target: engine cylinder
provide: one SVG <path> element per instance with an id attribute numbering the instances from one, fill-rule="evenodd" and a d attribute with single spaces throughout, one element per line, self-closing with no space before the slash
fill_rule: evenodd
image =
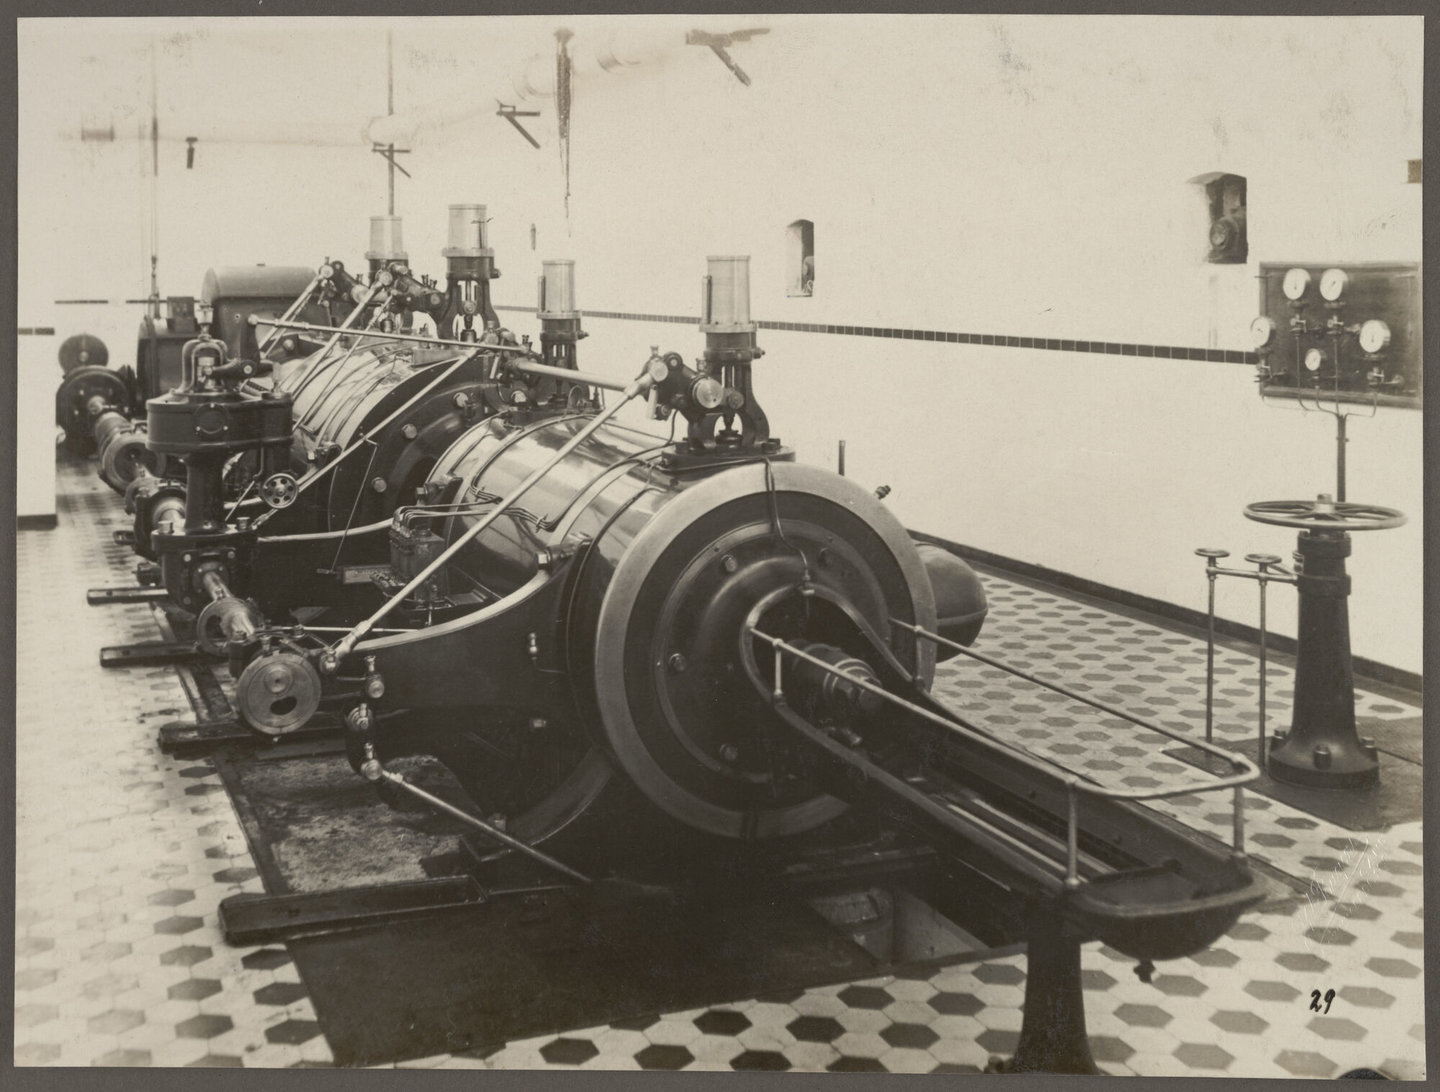
<path id="1" fill-rule="evenodd" d="M 453 566 L 476 585 L 502 596 L 533 579 L 546 553 L 583 542 L 570 571 L 561 620 L 564 672 L 579 707 L 613 761 L 654 804 L 695 829 L 736 839 L 801 833 L 839 814 L 844 805 L 810 786 L 780 738 L 766 730 L 770 714 L 746 682 L 738 661 L 744 621 L 755 604 L 778 588 L 810 586 L 844 599 L 882 635 L 901 662 L 927 684 L 933 674 L 934 650 L 891 622 L 891 618 L 933 629 L 936 605 L 926 570 L 902 526 L 870 493 L 830 472 L 785 461 L 753 459 L 690 472 L 669 472 L 658 463 L 664 445 L 651 435 L 607 425 L 574 450 L 511 509 L 457 553 Z M 468 505 L 446 520 L 451 542 L 583 427 L 587 418 L 575 415 L 513 431 L 497 420 L 473 430 L 437 465 L 431 487 L 451 503 Z M 824 595 L 813 611 L 766 622 L 800 638 L 821 641 L 828 631 Z"/>
<path id="2" fill-rule="evenodd" d="M 461 368 L 378 434 L 375 428 L 407 399 L 419 392 L 456 356 L 452 350 L 433 350 L 389 343 L 347 351 L 339 348 L 323 359 L 318 354 L 283 366 L 276 380 L 276 391 L 293 396 L 296 425 L 291 445 L 291 463 L 297 479 L 313 464 L 324 462 L 372 433 L 376 448 L 352 454 L 330 474 L 323 487 L 306 497 L 308 521 L 330 530 L 381 520 L 399 505 L 412 502 L 435 461 L 473 419 L 481 401 L 476 391 L 487 361 L 479 358 Z"/>

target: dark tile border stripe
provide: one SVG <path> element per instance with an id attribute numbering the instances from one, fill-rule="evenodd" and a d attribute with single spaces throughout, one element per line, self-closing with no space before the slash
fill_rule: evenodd
<path id="1" fill-rule="evenodd" d="M 16 523 L 17 531 L 42 530 L 55 530 L 58 526 L 58 516 L 54 514 L 42 515 L 28 514 L 30 515 L 18 515 Z"/>
<path id="2" fill-rule="evenodd" d="M 18 327 L 16 331 L 17 335 L 54 336 L 56 330 L 52 327 Z"/>
<path id="3" fill-rule="evenodd" d="M 1259 360 L 1254 353 L 1236 350 L 1138 344 L 929 330 L 772 321 L 758 321 L 758 327 L 763 330 L 926 341 L 955 344 L 968 344 L 1065 352 L 1081 352 L 1219 363 L 1254 364 Z M 694 325 L 699 325 L 699 316 L 685 316 L 585 310 L 582 315 L 596 318 Z M 496 310 L 533 312 L 533 306 L 496 305 Z"/>

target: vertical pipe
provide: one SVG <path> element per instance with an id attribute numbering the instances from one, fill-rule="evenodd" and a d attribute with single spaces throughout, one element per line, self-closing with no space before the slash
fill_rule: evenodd
<path id="1" fill-rule="evenodd" d="M 1206 706 L 1205 711 L 1205 738 L 1207 743 L 1212 743 L 1213 725 L 1214 650 L 1215 646 L 1215 599 L 1216 581 L 1215 562 L 1213 558 L 1207 562 L 1208 594 Z"/>
<path id="2" fill-rule="evenodd" d="M 1266 609 L 1268 580 L 1262 575 L 1259 580 L 1259 618 L 1260 640 L 1259 675 L 1259 714 L 1257 734 L 1257 764 L 1263 768 L 1266 760 L 1266 707 L 1267 685 L 1267 628 Z"/>
<path id="3" fill-rule="evenodd" d="M 1346 502 L 1346 448 L 1347 444 L 1346 429 L 1347 414 L 1337 412 L 1337 485 L 1336 498 L 1337 502 Z"/>
<path id="4" fill-rule="evenodd" d="M 782 651 L 781 646 L 778 642 L 773 645 L 774 657 L 774 688 L 773 697 L 778 702 L 783 701 L 782 668 Z"/>
<path id="5" fill-rule="evenodd" d="M 1079 883 L 1078 876 L 1078 816 L 1077 779 L 1072 776 L 1067 779 L 1067 868 L 1065 882 L 1065 887 L 1077 887 Z"/>
<path id="6" fill-rule="evenodd" d="M 838 443 L 838 475 L 844 478 L 846 470 L 846 441 L 842 438 Z"/>
<path id="7" fill-rule="evenodd" d="M 1234 854 L 1241 857 L 1245 856 L 1245 835 L 1244 804 L 1242 786 L 1236 785 L 1233 790 L 1233 815 L 1234 819 L 1233 838 L 1233 846 Z"/>
<path id="8" fill-rule="evenodd" d="M 393 31 L 387 31 L 387 116 L 394 116 L 393 42 Z M 388 146 L 388 211 L 390 215 L 394 216 L 395 154 L 395 145 L 391 142 Z"/>

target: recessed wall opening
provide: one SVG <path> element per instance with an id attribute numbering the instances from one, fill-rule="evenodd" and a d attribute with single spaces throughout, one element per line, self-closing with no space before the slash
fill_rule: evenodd
<path id="1" fill-rule="evenodd" d="M 792 297 L 809 297 L 813 295 L 814 277 L 814 227 L 812 221 L 803 219 L 792 222 L 787 229 L 787 268 L 791 273 L 786 295 Z"/>
<path id="2" fill-rule="evenodd" d="M 1202 186 L 1207 206 L 1209 222 L 1206 261 L 1218 264 L 1244 264 L 1248 256 L 1247 221 L 1247 185 L 1244 176 L 1222 172 L 1210 172 L 1190 179 L 1190 183 Z"/>

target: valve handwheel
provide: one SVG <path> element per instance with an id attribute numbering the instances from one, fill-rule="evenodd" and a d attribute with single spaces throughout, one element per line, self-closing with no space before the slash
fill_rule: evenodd
<path id="1" fill-rule="evenodd" d="M 1376 505 L 1347 502 L 1337 502 L 1328 494 L 1322 494 L 1313 501 L 1287 500 L 1261 501 L 1248 504 L 1243 511 L 1246 518 L 1263 523 L 1309 530 L 1361 531 L 1394 528 L 1406 523 L 1406 516 L 1398 510 Z"/>
<path id="2" fill-rule="evenodd" d="M 1314 788 L 1368 790 L 1380 782 L 1380 757 L 1372 739 L 1360 737 L 1357 730 L 1347 601 L 1351 583 L 1344 564 L 1352 549 L 1348 532 L 1400 527 L 1407 519 L 1400 511 L 1383 506 L 1335 501 L 1330 494 L 1322 494 L 1313 501 L 1285 500 L 1255 502 L 1245 507 L 1244 516 L 1258 522 L 1299 529 L 1294 577 L 1299 596 L 1298 629 L 1291 727 L 1288 733 L 1276 733 L 1267 751 L 1262 747 L 1267 773 L 1277 781 Z M 1250 555 L 1247 559 L 1267 570 L 1275 561 L 1273 555 Z"/>

